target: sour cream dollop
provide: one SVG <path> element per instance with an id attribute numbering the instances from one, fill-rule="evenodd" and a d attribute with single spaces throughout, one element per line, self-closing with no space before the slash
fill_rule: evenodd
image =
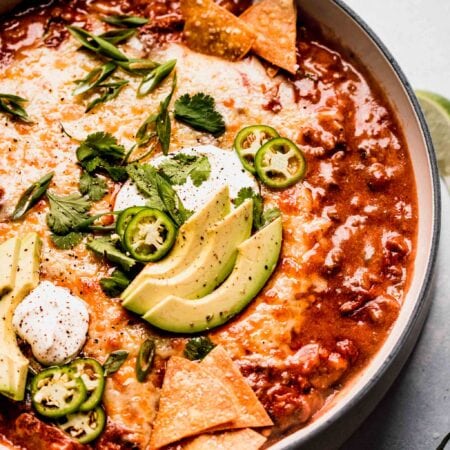
<path id="1" fill-rule="evenodd" d="M 71 294 L 69 290 L 44 280 L 19 304 L 14 313 L 13 324 L 17 334 L 24 340 L 30 344 L 32 352 L 38 361 L 45 365 L 62 364 L 70 360 L 78 354 L 86 340 L 89 321 L 89 314 L 85 302 L 78 297 Z"/>
<path id="2" fill-rule="evenodd" d="M 195 156 L 207 156 L 211 167 L 210 177 L 198 187 L 194 185 L 189 176 L 184 184 L 173 186 L 180 198 L 185 208 L 195 211 L 202 208 L 215 192 L 225 185 L 229 185 L 230 195 L 232 199 L 236 198 L 239 192 L 243 188 L 248 187 L 252 188 L 255 192 L 259 191 L 258 185 L 253 175 L 244 169 L 240 160 L 235 151 L 229 150 L 224 150 L 212 145 L 205 145 L 181 149 L 178 153 L 182 153 Z M 134 206 L 144 206 L 147 201 L 146 197 L 141 194 L 133 183 L 129 180 L 123 186 L 116 197 L 114 209 L 119 211 Z M 169 155 L 164 155 L 157 157 L 149 162 L 157 168 L 163 162 L 171 158 L 176 153 Z"/>

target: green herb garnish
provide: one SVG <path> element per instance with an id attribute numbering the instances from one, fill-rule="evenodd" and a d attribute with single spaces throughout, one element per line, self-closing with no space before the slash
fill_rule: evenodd
<path id="1" fill-rule="evenodd" d="M 53 233 L 60 235 L 65 235 L 79 228 L 89 218 L 87 212 L 91 206 L 89 201 L 85 198 L 77 194 L 73 194 L 65 196 L 59 196 L 47 190 L 47 196 L 50 203 L 50 210 L 47 216 L 47 224 Z"/>
<path id="2" fill-rule="evenodd" d="M 147 377 L 151 370 L 155 354 L 155 343 L 152 339 L 147 339 L 141 344 L 136 361 L 136 377 L 139 382 L 145 382 Z"/>
<path id="3" fill-rule="evenodd" d="M 127 171 L 131 179 L 135 182 L 138 189 L 141 193 L 147 197 L 147 206 L 157 209 L 166 213 L 170 216 L 177 225 L 183 224 L 192 213 L 184 208 L 180 198 L 169 182 L 165 178 L 160 175 L 155 167 L 147 164 L 141 165 L 134 164 L 127 167 Z"/>
<path id="4" fill-rule="evenodd" d="M 115 181 L 124 181 L 127 177 L 125 168 L 120 166 L 125 156 L 125 149 L 122 145 L 118 144 L 117 139 L 109 133 L 101 132 L 97 132 L 89 135 L 80 145 L 76 151 L 77 158 L 82 167 L 88 172 L 92 174 L 99 170 L 103 170 L 107 172 L 110 177 Z"/>
<path id="5" fill-rule="evenodd" d="M 119 296 L 126 287 L 130 284 L 130 280 L 127 274 L 119 269 L 115 269 L 112 273 L 110 277 L 105 277 L 100 280 L 100 284 L 102 289 L 107 295 L 111 297 L 115 297 Z"/>
<path id="6" fill-rule="evenodd" d="M 15 95 L 7 94 L 0 94 L 0 111 L 11 116 L 16 119 L 19 119 L 25 122 L 30 123 L 32 122 L 22 104 L 28 102 L 28 100 L 24 98 Z"/>
<path id="7" fill-rule="evenodd" d="M 158 113 L 150 115 L 143 123 L 138 130 L 136 134 L 138 147 L 146 144 L 156 136 L 161 144 L 162 152 L 167 155 L 170 146 L 171 130 L 171 124 L 168 109 L 171 100 L 176 87 L 177 79 L 175 74 L 173 78 L 171 90 L 169 94 L 160 104 Z"/>
<path id="8" fill-rule="evenodd" d="M 96 86 L 100 91 L 100 95 L 88 104 L 85 111 L 86 113 L 92 110 L 96 106 L 101 103 L 105 103 L 114 99 L 118 96 L 123 87 L 130 82 L 127 80 L 117 79 L 117 81 L 106 83 L 102 83 Z"/>
<path id="9" fill-rule="evenodd" d="M 117 246 L 117 242 L 111 238 L 106 236 L 91 240 L 87 243 L 87 247 L 94 252 L 99 255 L 106 258 L 111 262 L 118 264 L 127 272 L 135 266 L 137 262 L 132 258 L 123 253 Z"/>
<path id="10" fill-rule="evenodd" d="M 117 47 L 106 39 L 99 36 L 96 36 L 83 29 L 79 27 L 73 26 L 66 26 L 71 35 L 85 48 L 96 53 L 107 57 L 112 59 L 116 61 L 128 61 L 127 56 L 122 53 Z"/>
<path id="11" fill-rule="evenodd" d="M 51 172 L 40 179 L 27 188 L 21 196 L 12 214 L 12 219 L 15 220 L 19 219 L 25 215 L 27 211 L 33 207 L 45 193 L 49 186 L 54 175 L 54 172 Z"/>
<path id="12" fill-rule="evenodd" d="M 234 201 L 236 207 L 242 204 L 247 199 L 253 199 L 253 227 L 257 230 L 262 228 L 269 223 L 276 219 L 281 214 L 278 208 L 272 208 L 265 210 L 263 204 L 263 200 L 262 196 L 254 191 L 251 187 L 246 187 L 241 189 L 238 193 L 238 195 Z"/>
<path id="13" fill-rule="evenodd" d="M 196 337 L 190 339 L 187 343 L 184 351 L 184 355 L 187 359 L 192 360 L 202 360 L 210 351 L 214 349 L 215 345 L 208 337 L 204 336 Z"/>
<path id="14" fill-rule="evenodd" d="M 132 29 L 118 29 L 114 30 L 111 30 L 106 32 L 99 35 L 99 37 L 105 40 L 114 45 L 115 45 L 127 40 L 136 34 L 136 30 Z"/>
<path id="15" fill-rule="evenodd" d="M 137 90 L 138 97 L 144 96 L 148 94 L 157 88 L 170 74 L 174 68 L 177 62 L 174 58 L 174 60 L 170 60 L 160 65 L 149 72 L 143 78 Z"/>
<path id="16" fill-rule="evenodd" d="M 50 236 L 52 241 L 56 247 L 60 249 L 67 250 L 72 248 L 79 244 L 83 239 L 85 235 L 84 233 L 75 231 L 73 231 L 63 235 L 51 234 Z"/>
<path id="17" fill-rule="evenodd" d="M 143 18 L 143 17 L 123 15 L 112 15 L 101 18 L 102 21 L 112 25 L 119 26 L 124 26 L 132 28 L 135 27 L 139 27 L 144 25 L 148 23 L 148 19 Z"/>
<path id="18" fill-rule="evenodd" d="M 215 102 L 212 97 L 203 93 L 197 93 L 191 97 L 189 94 L 185 94 L 176 100 L 174 114 L 177 120 L 188 125 L 196 130 L 210 133 L 217 137 L 225 132 L 225 123 L 223 117 L 215 108 Z"/>
<path id="19" fill-rule="evenodd" d="M 90 200 L 95 201 L 99 201 L 104 197 L 107 192 L 107 184 L 105 180 L 95 175 L 92 175 L 85 171 L 84 170 L 81 174 L 79 182 L 79 189 L 80 193 L 87 196 Z"/>
<path id="20" fill-rule="evenodd" d="M 118 350 L 117 351 L 111 352 L 103 365 L 104 372 L 104 376 L 106 377 L 118 371 L 123 364 L 127 358 L 129 354 L 126 350 Z"/>
<path id="21" fill-rule="evenodd" d="M 107 79 L 111 75 L 112 75 L 117 68 L 117 65 L 113 62 L 110 61 L 100 66 L 96 67 L 86 75 L 83 79 L 79 80 L 75 80 L 75 82 L 78 86 L 72 93 L 72 95 L 79 95 L 84 93 L 94 88 Z"/>
<path id="22" fill-rule="evenodd" d="M 182 153 L 177 153 L 159 165 L 158 170 L 171 184 L 176 185 L 184 184 L 189 176 L 195 186 L 198 187 L 210 177 L 211 167 L 207 156 L 202 156 L 190 155 Z"/>

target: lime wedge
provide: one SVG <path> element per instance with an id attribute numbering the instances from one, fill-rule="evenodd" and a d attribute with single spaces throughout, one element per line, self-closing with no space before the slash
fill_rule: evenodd
<path id="1" fill-rule="evenodd" d="M 425 116 L 433 141 L 441 174 L 450 188 L 450 101 L 442 96 L 426 91 L 415 91 Z"/>

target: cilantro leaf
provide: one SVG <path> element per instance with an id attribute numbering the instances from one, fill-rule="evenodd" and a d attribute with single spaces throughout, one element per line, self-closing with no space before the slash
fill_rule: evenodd
<path id="1" fill-rule="evenodd" d="M 84 233 L 80 232 L 72 231 L 65 235 L 50 234 L 51 239 L 54 244 L 57 248 L 65 250 L 70 249 L 76 246 L 82 241 L 84 237 Z"/>
<path id="2" fill-rule="evenodd" d="M 273 221 L 279 217 L 280 217 L 281 213 L 281 212 L 278 208 L 274 207 L 274 208 L 265 209 L 262 216 L 263 221 L 264 225 L 265 225 Z"/>
<path id="3" fill-rule="evenodd" d="M 238 195 L 234 201 L 235 206 L 239 206 L 247 199 L 253 199 L 253 227 L 257 230 L 261 229 L 266 225 L 280 216 L 280 212 L 278 208 L 272 208 L 265 210 L 264 209 L 262 196 L 254 191 L 249 187 L 243 187 L 238 193 Z"/>
<path id="4" fill-rule="evenodd" d="M 65 196 L 59 196 L 47 190 L 47 195 L 50 205 L 50 210 L 46 217 L 47 223 L 52 232 L 59 235 L 64 235 L 75 229 L 84 223 L 88 217 L 87 212 L 90 207 L 90 202 L 83 197 L 77 194 L 73 194 Z"/>
<path id="5" fill-rule="evenodd" d="M 127 171 L 130 177 L 136 184 L 138 190 L 148 198 L 147 205 L 152 208 L 158 209 L 169 214 L 174 221 L 179 226 L 184 223 L 191 214 L 191 212 L 185 209 L 178 195 L 169 182 L 159 174 L 156 168 L 148 164 L 142 165 L 133 164 L 127 167 Z"/>
<path id="6" fill-rule="evenodd" d="M 146 164 L 139 165 L 135 164 L 127 165 L 127 172 L 132 181 L 135 183 L 139 191 L 148 198 L 147 204 L 152 207 L 159 210 L 164 211 L 165 207 L 159 195 L 157 185 L 155 178 L 157 173 L 155 168 L 153 166 Z"/>
<path id="7" fill-rule="evenodd" d="M 110 277 L 105 277 L 100 280 L 100 284 L 103 290 L 107 295 L 111 297 L 115 297 L 119 296 L 124 289 L 130 284 L 130 280 L 126 273 L 125 273 L 119 269 L 115 269 Z"/>
<path id="8" fill-rule="evenodd" d="M 215 108 L 215 102 L 212 97 L 203 93 L 197 93 L 191 97 L 189 94 L 185 94 L 175 101 L 175 108 L 174 115 L 177 120 L 190 126 L 196 130 L 210 133 L 217 137 L 221 135 L 225 132 L 225 123 L 223 117 Z"/>
<path id="9" fill-rule="evenodd" d="M 211 170 L 211 166 L 207 157 L 203 156 L 190 155 L 182 153 L 179 153 L 164 161 L 158 168 L 159 172 L 172 184 L 177 185 L 184 184 L 189 176 L 196 188 L 209 178 Z"/>
<path id="10" fill-rule="evenodd" d="M 186 345 L 184 352 L 184 356 L 191 361 L 196 360 L 200 360 L 204 358 L 210 351 L 214 349 L 215 345 L 208 337 L 204 336 L 196 337 L 190 339 Z"/>
<path id="11" fill-rule="evenodd" d="M 117 242 L 106 236 L 91 240 L 87 243 L 87 247 L 94 252 L 99 255 L 106 258 L 111 262 L 119 264 L 125 271 L 128 271 L 134 267 L 137 261 L 123 253 L 116 245 Z"/>
<path id="12" fill-rule="evenodd" d="M 94 175 L 94 176 L 85 171 L 84 170 L 81 174 L 79 182 L 79 189 L 82 195 L 87 195 L 90 200 L 94 201 L 98 201 L 102 199 L 107 192 L 107 184 L 105 180 Z"/>
<path id="13" fill-rule="evenodd" d="M 126 179 L 126 172 L 124 168 L 120 166 L 125 155 L 125 149 L 123 145 L 118 144 L 117 139 L 109 133 L 101 132 L 97 132 L 89 135 L 80 145 L 76 151 L 77 159 L 82 167 L 91 174 L 96 171 L 102 169 L 107 172 L 114 181 L 122 181 Z"/>

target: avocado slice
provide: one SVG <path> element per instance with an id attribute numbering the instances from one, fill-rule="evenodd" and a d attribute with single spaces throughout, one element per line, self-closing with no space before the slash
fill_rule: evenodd
<path id="1" fill-rule="evenodd" d="M 14 286 L 17 270 L 17 265 L 20 245 L 20 241 L 16 236 L 4 242 L 0 246 L 0 259 L 2 270 L 0 273 L 0 296 L 1 296 L 12 290 Z"/>
<path id="2" fill-rule="evenodd" d="M 232 270 L 236 259 L 238 245 L 250 236 L 251 232 L 253 216 L 253 200 L 247 200 L 213 227 L 207 231 L 204 237 L 205 242 L 199 254 L 193 258 L 188 257 L 189 264 L 187 268 L 175 276 L 165 279 L 146 279 L 122 302 L 125 308 L 142 315 L 169 295 L 177 295 L 189 298 L 199 298 L 209 293 L 225 279 Z"/>
<path id="3" fill-rule="evenodd" d="M 0 393 L 15 400 L 23 400 L 25 391 L 25 387 L 29 362 L 23 355 L 20 350 L 17 343 L 16 336 L 12 323 L 14 311 L 17 306 L 30 291 L 36 287 L 39 281 L 39 272 L 41 245 L 41 241 L 37 233 L 30 233 L 21 238 L 18 257 L 15 283 L 12 290 L 1 298 L 0 303 L 0 342 L 2 342 L 0 350 Z"/>
<path id="4" fill-rule="evenodd" d="M 222 325 L 245 308 L 263 287 L 275 269 L 280 254 L 282 239 L 282 220 L 278 218 L 244 242 L 238 248 L 238 254 L 233 271 L 223 284 L 210 294 L 198 300 L 194 300 L 170 295 L 147 312 L 143 317 L 148 322 L 161 329 L 177 333 L 196 333 Z"/>
<path id="5" fill-rule="evenodd" d="M 218 190 L 207 204 L 192 216 L 180 227 L 177 238 L 173 248 L 167 257 L 161 261 L 156 263 L 148 263 L 139 274 L 121 295 L 123 299 L 132 296 L 134 291 L 141 285 L 146 278 L 168 278 L 174 276 L 179 273 L 188 268 L 192 261 L 201 251 L 206 242 L 203 238 L 209 228 L 225 217 L 230 212 L 230 204 L 229 189 L 227 185 Z"/>

